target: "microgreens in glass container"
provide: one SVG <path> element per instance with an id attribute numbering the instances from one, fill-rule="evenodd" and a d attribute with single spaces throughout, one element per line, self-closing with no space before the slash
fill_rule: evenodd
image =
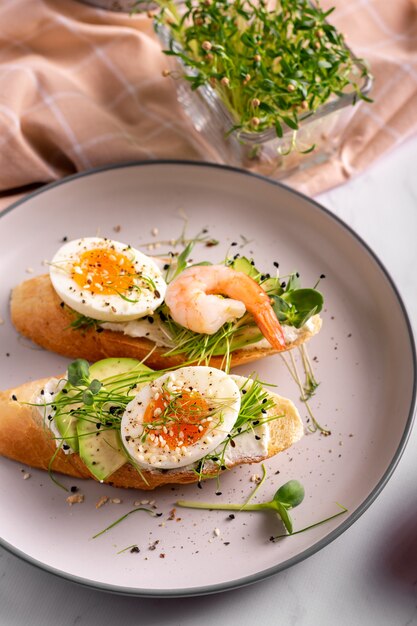
<path id="1" fill-rule="evenodd" d="M 215 147 L 221 158 L 233 165 L 256 168 L 268 174 L 285 175 L 305 165 L 326 160 L 340 142 L 340 138 L 358 100 L 371 101 L 367 96 L 373 82 L 365 62 L 355 56 L 345 43 L 344 38 L 327 19 L 332 10 L 323 11 L 319 5 L 306 0 L 256 0 L 189 0 L 179 3 L 168 0 L 156 0 L 157 10 L 151 13 L 156 31 L 171 62 L 164 75 L 176 78 L 178 98 L 203 138 Z"/>

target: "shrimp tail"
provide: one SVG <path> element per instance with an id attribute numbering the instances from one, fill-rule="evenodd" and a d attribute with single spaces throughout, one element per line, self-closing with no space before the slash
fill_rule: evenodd
<path id="1" fill-rule="evenodd" d="M 285 339 L 283 330 L 272 308 L 270 307 L 264 307 L 252 314 L 259 328 L 264 336 L 275 349 L 281 351 L 286 349 Z"/>

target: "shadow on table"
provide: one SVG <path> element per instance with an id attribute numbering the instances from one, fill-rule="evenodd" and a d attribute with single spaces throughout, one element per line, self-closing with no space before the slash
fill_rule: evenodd
<path id="1" fill-rule="evenodd" d="M 373 564 L 375 582 L 389 588 L 393 592 L 408 594 L 412 593 L 417 598 L 417 505 L 413 502 L 411 508 L 409 501 L 403 505 L 405 510 L 394 510 L 387 519 L 385 525 L 386 533 L 379 531 L 380 536 L 386 535 L 380 547 L 380 557 Z"/>

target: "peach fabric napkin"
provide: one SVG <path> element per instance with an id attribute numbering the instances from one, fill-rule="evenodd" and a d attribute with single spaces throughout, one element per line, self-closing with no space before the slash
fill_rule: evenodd
<path id="1" fill-rule="evenodd" d="M 0 192 L 2 196 L 17 188 L 36 183 L 46 183 L 75 172 L 105 164 L 137 159 L 175 158 L 221 161 L 214 149 L 203 143 L 178 104 L 172 79 L 161 77 L 167 61 L 152 30 L 151 20 L 145 15 L 131 16 L 90 7 L 72 0 L 0 0 Z M 329 162 L 288 179 L 288 183 L 309 194 L 314 194 L 343 182 L 417 130 L 417 11 L 412 0 L 350 0 L 322 0 L 322 7 L 338 6 L 331 19 L 345 33 L 348 42 L 358 55 L 368 58 L 375 78 L 374 105 L 361 103 L 348 127 L 340 150 Z"/>

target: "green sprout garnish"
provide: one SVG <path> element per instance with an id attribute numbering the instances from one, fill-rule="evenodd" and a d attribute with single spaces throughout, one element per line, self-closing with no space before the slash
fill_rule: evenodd
<path id="1" fill-rule="evenodd" d="M 322 435 L 327 436 L 331 434 L 330 430 L 320 425 L 315 416 L 309 404 L 309 400 L 318 384 L 314 377 L 311 364 L 308 358 L 307 347 L 303 346 L 297 348 L 301 356 L 302 362 L 307 381 L 303 384 L 300 377 L 295 359 L 291 350 L 288 354 L 280 354 L 280 356 L 291 376 L 299 388 L 300 394 L 300 399 L 304 404 L 309 416 L 307 422 L 312 421 L 308 425 L 308 430 L 312 433 L 319 431 Z"/>
<path id="2" fill-rule="evenodd" d="M 316 390 L 320 384 L 316 379 L 314 373 L 312 364 L 309 357 L 307 349 L 305 345 L 301 345 L 298 349 L 300 354 L 305 375 L 305 381 L 303 387 L 303 391 L 304 401 L 309 399 L 315 394 Z"/>
<path id="3" fill-rule="evenodd" d="M 252 375 L 240 388 L 241 398 L 241 404 L 238 417 L 231 431 L 222 444 L 214 451 L 204 456 L 199 462 L 195 470 L 200 482 L 204 479 L 206 474 L 211 477 L 215 476 L 218 482 L 222 471 L 227 469 L 226 455 L 229 448 L 236 445 L 235 440 L 240 436 L 246 433 L 252 433 L 256 436 L 255 428 L 275 420 L 283 418 L 285 414 L 270 414 L 269 411 L 273 408 L 275 404 L 274 400 L 266 390 L 256 376 Z"/>
<path id="4" fill-rule="evenodd" d="M 289 510 L 299 505 L 304 500 L 304 488 L 297 480 L 291 480 L 280 487 L 273 496 L 272 500 L 260 503 L 252 504 L 251 503 L 237 504 L 205 503 L 183 500 L 177 501 L 176 505 L 181 507 L 188 508 L 215 510 L 229 510 L 242 512 L 267 511 L 273 511 L 280 517 L 289 535 L 293 533 L 293 524 L 289 512 Z"/>
<path id="5" fill-rule="evenodd" d="M 293 522 L 289 512 L 301 504 L 305 495 L 305 491 L 303 486 L 298 480 L 290 480 L 280 487 L 275 493 L 272 499 L 268 501 L 254 504 L 250 504 L 250 501 L 260 485 L 258 485 L 246 501 L 242 504 L 233 504 L 211 503 L 182 500 L 176 502 L 177 506 L 186 508 L 210 510 L 223 510 L 243 512 L 273 512 L 280 518 L 285 528 L 286 533 L 271 537 L 270 540 L 275 541 L 282 537 L 286 537 L 304 532 L 329 521 L 347 512 L 347 508 L 337 503 L 342 510 L 338 513 L 334 515 L 296 531 L 293 528 Z M 262 484 L 265 478 L 265 470 L 263 467 L 264 472 Z"/>
<path id="6" fill-rule="evenodd" d="M 84 315 L 79 313 L 75 311 L 69 307 L 65 306 L 65 308 L 69 311 L 73 318 L 71 322 L 64 330 L 70 328 L 74 330 L 90 329 L 100 330 L 100 321 Z"/>
<path id="7" fill-rule="evenodd" d="M 286 131 L 293 132 L 293 144 L 286 153 L 295 145 L 295 135 L 302 121 L 310 116 L 323 104 L 348 92 L 354 94 L 353 103 L 358 99 L 371 101 L 361 90 L 362 80 L 370 75 L 364 61 L 355 58 L 345 44 L 343 36 L 326 20 L 333 9 L 324 12 L 320 6 L 305 0 L 280 0 L 272 4 L 264 0 L 255 3 L 250 0 L 186 0 L 180 8 L 174 0 L 155 0 L 159 10 L 154 17 L 156 30 L 161 26 L 169 31 L 170 45 L 164 54 L 178 58 L 185 71 L 181 72 L 164 71 L 164 75 L 182 75 L 190 84 L 192 91 L 206 85 L 215 91 L 231 115 L 233 121 L 228 133 L 260 133 L 271 130 L 280 139 Z M 145 0 L 136 3 L 138 7 L 150 4 Z M 307 153 L 315 149 L 314 144 L 303 151 Z"/>
<path id="8" fill-rule="evenodd" d="M 108 526 L 99 532 L 92 536 L 92 540 L 102 535 L 110 530 L 119 524 L 132 514 L 139 511 L 144 511 L 151 515 L 151 516 L 156 517 L 160 515 L 149 509 L 143 507 L 139 507 L 130 511 L 124 515 L 119 518 Z"/>

